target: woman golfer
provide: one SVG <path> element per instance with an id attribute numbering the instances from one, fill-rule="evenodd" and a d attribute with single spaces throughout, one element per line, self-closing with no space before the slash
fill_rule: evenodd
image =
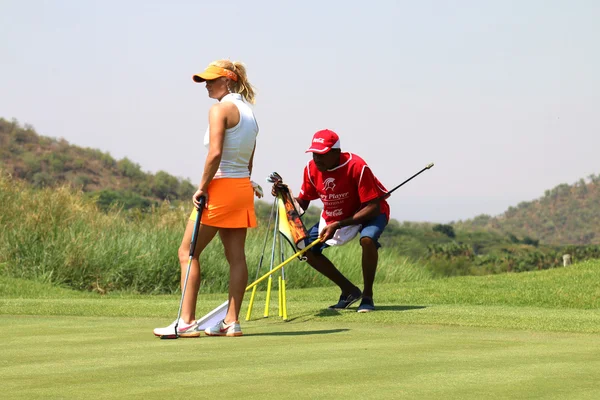
<path id="1" fill-rule="evenodd" d="M 209 336 L 242 336 L 238 318 L 248 277 L 245 253 L 246 228 L 257 226 L 254 208 L 254 192 L 250 179 L 256 140 L 259 128 L 250 104 L 254 104 L 254 91 L 246 76 L 246 69 L 242 63 L 220 60 L 211 63 L 204 71 L 192 76 L 195 82 L 205 82 L 209 97 L 220 101 L 209 108 L 209 126 L 204 138 L 204 143 L 208 150 L 201 181 L 192 201 L 198 207 L 202 196 L 206 201 L 202 214 L 185 294 L 183 299 L 180 319 L 167 327 L 154 329 L 155 336 L 173 334 L 176 323 L 179 337 L 196 337 L 200 335 L 196 320 L 196 304 L 200 283 L 200 273 L 199 256 L 218 232 L 224 247 L 224 253 L 230 267 L 229 292 L 229 306 L 225 319 L 204 331 Z M 188 221 L 179 251 L 182 292 L 189 261 L 190 247 L 196 213 L 194 209 Z"/>

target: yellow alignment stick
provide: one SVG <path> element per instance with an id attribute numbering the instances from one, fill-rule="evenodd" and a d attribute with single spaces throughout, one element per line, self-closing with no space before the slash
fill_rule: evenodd
<path id="1" fill-rule="evenodd" d="M 282 303 L 283 309 L 282 314 L 282 318 L 284 321 L 288 319 L 287 312 L 287 308 L 286 289 L 286 285 L 285 276 L 282 269 L 282 285 L 281 289 L 282 297 Z"/>
<path id="2" fill-rule="evenodd" d="M 279 316 L 282 317 L 283 314 L 282 309 L 282 278 L 280 274 L 278 281 L 279 284 L 278 297 Z M 283 268 L 282 271 L 284 270 Z"/>
<path id="3" fill-rule="evenodd" d="M 269 309 L 271 293 L 272 281 L 272 276 L 269 276 L 268 279 L 267 283 L 267 287 L 265 303 L 265 307 L 263 317 L 265 317 L 265 318 L 269 316 Z"/>
<path id="4" fill-rule="evenodd" d="M 302 255 L 311 248 L 313 247 L 321 241 L 320 238 L 318 238 L 307 246 L 294 254 L 280 264 L 246 287 L 246 291 L 254 287 L 269 277 L 269 276 L 278 271 L 294 259 Z"/>

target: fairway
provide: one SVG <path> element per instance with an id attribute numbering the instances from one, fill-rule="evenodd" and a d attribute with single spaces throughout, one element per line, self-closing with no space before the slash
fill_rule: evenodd
<path id="1" fill-rule="evenodd" d="M 469 283 L 477 298 L 475 281 L 482 281 L 484 288 L 492 279 L 501 282 L 514 277 L 459 278 L 413 286 L 378 285 L 382 294 L 376 313 L 358 314 L 355 310 L 333 311 L 324 309 L 337 293 L 333 288 L 290 290 L 288 294 L 289 322 L 282 322 L 273 307 L 269 318 L 262 318 L 264 303 L 261 299 L 257 302 L 252 322 L 241 321 L 245 336 L 238 338 L 201 337 L 196 339 L 159 340 L 150 333 L 153 328 L 170 322 L 177 307 L 177 296 L 100 296 L 51 289 L 25 299 L 6 289 L 18 284 L 4 281 L 4 297 L 0 299 L 0 344 L 3 397 L 12 399 L 93 398 L 161 399 L 175 397 L 234 396 L 240 398 L 318 398 L 513 399 L 518 398 L 595 399 L 600 391 L 600 313 L 597 309 L 521 306 L 510 305 L 440 304 L 419 292 L 430 292 L 438 297 Z M 223 295 L 208 295 L 201 298 L 200 314 L 223 302 Z M 528 290 L 526 275 L 521 275 L 510 291 Z M 562 280 L 562 271 L 543 271 Z"/>

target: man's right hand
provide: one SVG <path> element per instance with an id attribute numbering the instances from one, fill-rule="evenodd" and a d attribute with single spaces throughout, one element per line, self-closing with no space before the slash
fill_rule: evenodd
<path id="1" fill-rule="evenodd" d="M 323 243 L 324 242 L 325 242 L 333 237 L 335 233 L 340 227 L 339 222 L 338 223 L 337 221 L 327 225 L 320 233 L 319 237 Z"/>

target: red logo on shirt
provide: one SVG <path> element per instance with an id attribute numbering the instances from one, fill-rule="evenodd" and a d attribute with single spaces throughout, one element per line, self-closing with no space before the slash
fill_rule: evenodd
<path id="1" fill-rule="evenodd" d="M 336 186 L 334 182 L 336 180 L 333 178 L 326 178 L 323 183 L 324 189 L 325 191 L 330 190 L 334 190 L 335 186 Z"/>
<path id="2" fill-rule="evenodd" d="M 331 211 L 327 210 L 325 210 L 325 214 L 329 217 L 338 217 L 342 215 L 343 215 L 343 209 L 341 208 Z"/>

